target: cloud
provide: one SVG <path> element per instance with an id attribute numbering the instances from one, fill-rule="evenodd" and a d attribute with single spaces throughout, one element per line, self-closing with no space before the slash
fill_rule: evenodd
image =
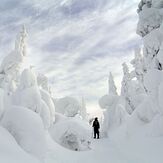
<path id="1" fill-rule="evenodd" d="M 116 81 L 119 91 L 122 75 L 121 65 L 124 61 L 129 62 L 133 55 L 133 49 L 140 45 L 140 40 L 135 33 L 136 30 L 137 18 L 136 10 L 137 6 L 137 0 L 54 0 L 26 0 L 22 1 L 16 0 L 4 0 L 1 2 L 0 25 L 0 45 L 1 51 L 0 55 L 3 57 L 11 50 L 14 43 L 13 41 L 22 24 L 27 25 L 28 35 L 28 59 L 31 65 L 35 65 L 35 70 L 45 74 L 49 77 L 49 81 L 53 84 L 53 88 L 56 97 L 59 97 L 67 95 L 76 96 L 85 96 L 88 101 L 89 105 L 95 104 L 102 95 L 107 93 L 107 80 L 109 71 L 112 71 Z"/>

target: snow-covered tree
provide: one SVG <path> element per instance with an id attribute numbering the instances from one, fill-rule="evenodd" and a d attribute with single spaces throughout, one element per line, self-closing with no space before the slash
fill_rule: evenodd
<path id="1" fill-rule="evenodd" d="M 23 24 L 22 30 L 19 35 L 15 42 L 15 49 L 17 52 L 18 53 L 22 56 L 26 56 L 26 42 L 27 32 L 25 27 Z"/>
<path id="2" fill-rule="evenodd" d="M 123 68 L 123 76 L 121 90 L 121 95 L 123 96 L 127 96 L 128 92 L 129 83 L 131 79 L 130 78 L 129 68 L 128 67 L 126 63 L 124 63 L 122 64 Z"/>
<path id="3" fill-rule="evenodd" d="M 133 65 L 134 69 L 132 73 L 131 74 L 133 73 L 133 77 L 132 75 L 133 79 L 135 76 L 139 82 L 142 83 L 143 83 L 143 76 L 145 72 L 144 70 L 143 59 L 142 55 L 141 54 L 141 49 L 140 48 L 136 48 L 135 51 L 135 58 L 133 60 L 132 59 L 130 63 Z"/>
<path id="4" fill-rule="evenodd" d="M 113 95 L 117 95 L 117 89 L 115 85 L 112 73 L 110 71 L 108 84 L 109 86 L 109 92 L 108 93 Z"/>
<path id="5" fill-rule="evenodd" d="M 49 92 L 48 78 L 43 74 L 39 73 L 37 76 L 37 81 L 39 86 L 43 89 Z"/>
<path id="6" fill-rule="evenodd" d="M 75 98 L 67 96 L 67 97 L 62 98 L 57 100 L 55 104 L 55 107 L 57 112 L 65 115 L 69 117 L 73 117 L 78 114 L 81 108 L 81 105 L 80 104 Z"/>
<path id="7" fill-rule="evenodd" d="M 81 100 L 81 105 L 80 114 L 82 118 L 86 120 L 87 116 L 87 111 L 85 99 L 83 96 Z"/>
<path id="8" fill-rule="evenodd" d="M 159 8 L 154 6 L 158 6 L 157 5 L 157 1 L 155 1 L 156 3 L 152 3 L 155 2 L 151 0 L 142 0 L 139 5 L 138 8 L 139 21 L 137 27 L 137 34 L 138 34 L 143 37 L 145 36 L 152 31 L 159 28 L 162 22 L 162 16 L 160 12 L 159 13 Z"/>
<path id="9" fill-rule="evenodd" d="M 1 125 L 8 130 L 9 133 L 13 136 L 12 139 L 16 140 L 17 144 L 19 144 L 22 149 L 31 154 L 40 160 L 43 160 L 46 154 L 46 139 L 44 127 L 41 119 L 39 115 L 32 111 L 24 107 L 18 106 L 10 106 L 10 107 L 5 113 L 2 120 Z"/>
<path id="10" fill-rule="evenodd" d="M 39 113 L 40 113 L 41 107 L 41 96 L 39 90 L 38 86 L 37 88 L 36 76 L 34 72 L 30 69 L 25 69 L 22 73 L 20 81 L 20 83 L 17 90 L 16 91 L 13 95 L 13 104 L 20 106 L 22 106 L 34 111 L 34 112 Z"/>
<path id="11" fill-rule="evenodd" d="M 151 8 L 152 2 L 152 0 L 141 0 L 138 6 L 137 12 L 139 12 L 137 13 L 141 12 L 143 8 Z"/>
<path id="12" fill-rule="evenodd" d="M 85 121 L 84 122 L 81 118 L 75 117 L 66 117 L 62 115 L 58 114 L 56 114 L 56 124 L 51 127 L 49 131 L 50 132 L 52 137 L 56 142 L 69 149 L 77 151 L 90 150 L 91 140 L 90 142 L 91 136 L 91 132 L 89 124 Z"/>
<path id="13" fill-rule="evenodd" d="M 24 25 L 23 27 L 15 42 L 15 49 L 5 57 L 2 61 L 0 68 L 0 86 L 3 87 L 8 87 L 9 82 L 10 83 L 14 83 L 15 81 L 16 85 L 19 80 L 20 75 L 23 69 L 22 68 L 23 61 L 26 54 L 26 43 L 27 33 Z"/>
<path id="14" fill-rule="evenodd" d="M 153 1 L 142 0 L 139 5 L 138 8 L 139 21 L 137 27 L 137 33 L 142 37 L 143 41 L 143 52 L 141 62 L 134 60 L 135 64 L 134 67 L 136 72 L 140 72 L 139 75 L 142 74 L 144 87 L 146 88 L 146 92 L 144 95 L 143 99 L 137 107 L 135 113 L 128 123 L 130 123 L 130 127 L 132 127 L 127 129 L 130 130 L 136 123 L 140 125 L 144 123 L 144 131 L 148 131 L 148 135 L 160 135 L 163 131 L 163 130 L 158 127 L 163 120 L 162 111 L 162 102 L 163 94 L 162 96 L 163 84 L 162 66 L 163 62 L 162 56 L 163 52 L 162 50 L 163 44 L 163 32 L 162 34 L 163 15 L 162 11 L 163 5 L 163 0 L 151 0 Z M 150 123 L 150 127 L 145 125 Z M 141 93 L 138 98 L 142 97 Z M 151 4 L 147 6 L 147 2 Z M 141 66 L 143 62 L 143 70 Z M 138 80 L 141 81 L 140 78 L 137 77 Z M 152 133 L 155 129 L 156 133 Z M 143 126 L 139 126 L 138 129 Z M 141 57 L 136 57 L 139 58 Z"/>
<path id="15" fill-rule="evenodd" d="M 121 101 L 120 98 L 117 93 L 116 88 L 112 74 L 113 73 L 110 73 L 109 78 L 108 85 L 109 83 L 109 90 L 107 95 L 105 95 L 99 99 L 99 104 L 100 106 L 103 110 L 103 121 L 101 129 L 101 136 L 106 137 L 108 136 L 108 132 L 115 129 L 117 127 L 121 125 L 122 119 L 124 119 L 126 113 L 124 113 L 125 111 L 124 107 L 121 104 L 120 106 Z M 124 114 L 121 113 L 123 112 Z"/>
<path id="16" fill-rule="evenodd" d="M 131 83 L 131 77 L 129 71 L 129 69 L 126 63 L 124 63 L 122 64 L 123 68 L 123 75 L 124 75 L 122 80 L 121 87 L 121 96 L 124 97 L 126 105 L 126 109 L 129 114 L 131 114 L 135 108 L 131 99 L 131 95 L 132 96 L 129 92 L 130 87 Z"/>
<path id="17" fill-rule="evenodd" d="M 20 71 L 20 67 L 23 61 L 24 57 L 25 55 L 26 57 L 26 43 L 27 33 L 24 25 L 22 29 L 22 30 L 19 35 L 18 35 L 16 40 L 15 43 L 15 49 L 8 55 L 4 58 L 1 64 L 0 68 L 0 72 L 5 74 L 8 75 L 14 76 L 16 73 L 16 72 Z"/>
<path id="18" fill-rule="evenodd" d="M 138 9 L 139 21 L 137 27 L 137 33 L 142 37 L 143 41 L 143 50 L 137 49 L 135 51 L 135 58 L 130 62 L 133 66 L 133 71 L 129 72 L 128 66 L 123 62 L 123 77 L 121 87 L 121 94 L 118 98 L 110 95 L 113 91 L 108 95 L 103 96 L 99 101 L 99 105 L 104 109 L 104 118 L 103 129 L 104 133 L 118 132 L 118 129 L 121 132 L 118 128 L 119 124 L 124 124 L 124 126 L 128 126 L 125 129 L 122 127 L 126 133 L 123 134 L 134 134 L 135 132 L 139 134 L 157 135 L 158 136 L 162 135 L 163 131 L 160 127 L 163 121 L 163 104 L 162 100 L 163 96 L 163 47 L 163 11 L 162 13 L 163 5 L 163 0 L 141 0 Z M 129 114 L 131 115 L 126 114 L 126 110 Z M 139 132 L 143 130 L 143 132 Z"/>
<path id="19" fill-rule="evenodd" d="M 144 61 L 143 57 L 141 53 L 141 49 L 140 48 L 136 48 L 135 51 L 135 56 L 133 60 L 132 59 L 130 63 L 133 65 L 134 69 L 130 74 L 131 78 L 132 79 L 136 78 L 138 82 L 139 86 L 139 90 L 142 92 L 145 92 L 143 91 L 147 92 L 147 90 L 144 85 L 144 76 L 146 72 L 144 65 Z"/>
<path id="20" fill-rule="evenodd" d="M 54 104 L 48 92 L 44 90 L 39 88 L 37 82 L 36 76 L 32 69 L 25 69 L 22 73 L 20 81 L 20 83 L 17 90 L 13 93 L 13 98 L 12 103 L 15 105 L 22 106 L 31 110 L 39 114 L 40 114 L 41 117 L 44 123 L 45 128 L 49 128 L 52 123 L 53 123 L 55 119 L 54 117 L 55 109 Z"/>

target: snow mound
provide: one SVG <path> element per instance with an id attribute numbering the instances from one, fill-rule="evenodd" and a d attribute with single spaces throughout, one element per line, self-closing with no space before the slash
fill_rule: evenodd
<path id="1" fill-rule="evenodd" d="M 31 69 L 25 69 L 22 73 L 21 77 L 20 84 L 18 87 L 18 88 L 13 95 L 13 101 L 12 101 L 14 105 L 22 106 L 32 110 L 35 112 L 40 113 L 41 107 L 41 97 L 39 89 L 37 85 L 36 77 L 34 73 L 33 73 Z"/>
<path id="2" fill-rule="evenodd" d="M 43 159 L 44 155 L 45 157 L 46 146 L 45 133 L 42 121 L 39 115 L 28 109 L 23 107 L 13 106 L 8 110 L 6 111 L 2 120 L 2 124 L 13 136 L 19 145 L 26 151 L 30 153 L 40 159 Z"/>
<path id="3" fill-rule="evenodd" d="M 163 126 L 162 128 L 163 124 L 163 115 L 161 115 L 157 114 L 153 119 L 153 120 L 148 126 L 148 131 L 147 135 L 150 136 L 156 137 L 163 136 Z"/>
<path id="4" fill-rule="evenodd" d="M 57 112 L 62 113 L 62 114 L 67 116 L 69 117 L 73 117 L 77 114 L 78 114 L 79 111 L 81 107 L 78 101 L 75 99 L 71 97 L 66 97 L 62 98 L 56 101 L 55 104 L 55 108 Z"/>
<path id="5" fill-rule="evenodd" d="M 56 111 L 55 116 L 55 124 L 65 120 L 69 118 L 63 115 L 64 114 L 58 113 Z"/>
<path id="6" fill-rule="evenodd" d="M 118 96 L 116 95 L 104 95 L 104 96 L 100 98 L 99 103 L 100 107 L 104 109 L 109 107 L 110 106 L 114 105 L 117 101 L 118 100 Z"/>
<path id="7" fill-rule="evenodd" d="M 144 79 L 144 84 L 147 90 L 154 95 L 156 95 L 157 90 L 158 92 L 157 88 L 161 82 L 163 80 L 161 79 L 160 81 L 160 77 L 161 78 L 163 73 L 160 71 L 155 69 L 151 69 L 153 70 L 150 70 L 145 74 Z"/>
<path id="8" fill-rule="evenodd" d="M 159 28 L 162 22 L 162 15 L 159 14 L 159 9 L 155 8 L 143 8 L 143 9 L 139 14 L 139 21 L 137 27 L 137 34 L 138 34 L 143 37 L 144 36 L 146 35 L 153 30 Z"/>
<path id="9" fill-rule="evenodd" d="M 82 120 L 75 118 L 66 118 L 64 121 L 62 118 L 62 120 L 53 125 L 53 126 L 50 130 L 52 137 L 55 141 L 66 148 L 77 151 L 90 150 L 90 143 L 91 143 L 90 139 L 91 135 L 90 126 L 82 121 Z"/>
<path id="10" fill-rule="evenodd" d="M 28 88 L 34 86 L 36 86 L 37 82 L 35 74 L 33 73 L 31 69 L 26 69 L 22 72 L 21 77 L 20 85 L 19 89 L 23 89 Z"/>
<path id="11" fill-rule="evenodd" d="M 50 127 L 51 123 L 50 118 L 51 120 L 50 115 L 49 109 L 46 103 L 42 100 L 41 103 L 41 110 L 40 115 L 42 119 L 45 129 L 48 129 Z"/>
<path id="12" fill-rule="evenodd" d="M 20 147 L 17 143 L 12 135 L 4 128 L 0 126 L 0 145 L 1 143 L 0 148 L 0 162 L 5 163 L 41 163 L 34 157 L 33 157 L 20 148 Z"/>
<path id="13" fill-rule="evenodd" d="M 151 98 L 153 97 L 149 97 L 145 98 L 143 102 L 139 105 L 136 111 L 137 115 L 141 121 L 142 120 L 144 122 L 148 123 L 148 122 L 152 121 L 153 117 L 154 117 L 158 110 L 157 105 L 155 104 L 153 99 Z"/>
<path id="14" fill-rule="evenodd" d="M 40 92 L 38 88 L 39 87 L 33 86 L 32 87 L 26 88 L 22 90 L 20 90 L 18 89 L 13 95 L 13 99 L 12 101 L 14 105 L 22 106 L 27 108 L 35 112 L 40 113 L 41 109 L 41 97 Z"/>
<path id="15" fill-rule="evenodd" d="M 46 91 L 42 89 L 40 89 L 40 92 L 42 100 L 45 102 L 48 108 L 47 110 L 50 114 L 50 123 L 52 124 L 55 120 L 55 115 L 54 117 L 55 113 L 55 108 L 52 98 L 51 98 L 49 93 Z"/>

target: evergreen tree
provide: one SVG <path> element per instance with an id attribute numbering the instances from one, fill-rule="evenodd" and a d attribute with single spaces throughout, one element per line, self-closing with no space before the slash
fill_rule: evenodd
<path id="1" fill-rule="evenodd" d="M 115 85 L 115 84 L 112 73 L 110 71 L 108 84 L 109 86 L 109 95 L 112 94 L 113 95 L 117 95 L 117 89 Z"/>
<path id="2" fill-rule="evenodd" d="M 126 63 L 124 63 L 122 64 L 123 68 L 123 76 L 124 74 L 121 86 L 121 95 L 124 97 L 126 105 L 126 109 L 129 114 L 131 114 L 135 108 L 133 104 L 131 98 L 131 94 L 130 96 L 129 91 L 131 79 L 129 71 L 129 69 Z"/>
<path id="3" fill-rule="evenodd" d="M 126 96 L 127 94 L 129 85 L 130 77 L 129 69 L 126 63 L 124 63 L 122 64 L 123 68 L 123 76 L 121 90 L 121 94 L 122 96 Z"/>
<path id="4" fill-rule="evenodd" d="M 16 39 L 15 44 L 15 49 L 10 52 L 2 61 L 0 68 L 0 75 L 1 77 L 0 82 L 0 86 L 3 87 L 8 87 L 9 83 L 13 83 L 17 84 L 20 78 L 20 75 L 23 70 L 22 68 L 22 64 L 24 59 L 24 57 L 26 54 L 26 41 L 27 33 L 25 27 L 26 26 L 23 26 L 21 31 Z"/>
<path id="5" fill-rule="evenodd" d="M 81 109 L 80 113 L 83 119 L 86 119 L 87 117 L 87 113 L 86 109 L 87 111 L 86 107 L 86 103 L 84 97 L 82 97 L 81 102 Z"/>

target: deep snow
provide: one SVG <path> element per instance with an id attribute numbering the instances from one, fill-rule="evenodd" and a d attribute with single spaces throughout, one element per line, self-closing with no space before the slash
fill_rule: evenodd
<path id="1" fill-rule="evenodd" d="M 52 140 L 48 133 L 47 138 L 48 149 L 47 154 L 45 158 L 45 163 L 102 163 L 162 163 L 163 161 L 162 150 L 163 152 L 163 138 L 161 137 L 148 138 L 128 137 L 128 139 L 118 140 L 120 141 L 113 140 L 109 138 L 105 138 L 97 140 L 92 139 L 92 144 L 91 146 L 92 150 L 88 151 L 84 151 L 80 152 L 72 151 L 61 146 Z M 3 163 L 41 163 L 35 158 L 30 155 L 23 150 L 19 146 L 14 139 L 7 130 L 0 126 L 0 162 Z"/>
<path id="2" fill-rule="evenodd" d="M 46 163 L 99 163 L 162 163 L 163 161 L 162 150 L 163 152 L 163 138 L 146 138 L 140 139 L 136 137 L 134 138 L 130 138 L 123 140 L 116 141 L 108 138 L 92 140 L 92 150 L 88 151 L 78 152 L 68 150 L 60 146 L 53 141 L 52 141 L 50 137 L 48 137 L 48 144 L 49 149 L 48 150 L 48 154 L 46 158 Z"/>

